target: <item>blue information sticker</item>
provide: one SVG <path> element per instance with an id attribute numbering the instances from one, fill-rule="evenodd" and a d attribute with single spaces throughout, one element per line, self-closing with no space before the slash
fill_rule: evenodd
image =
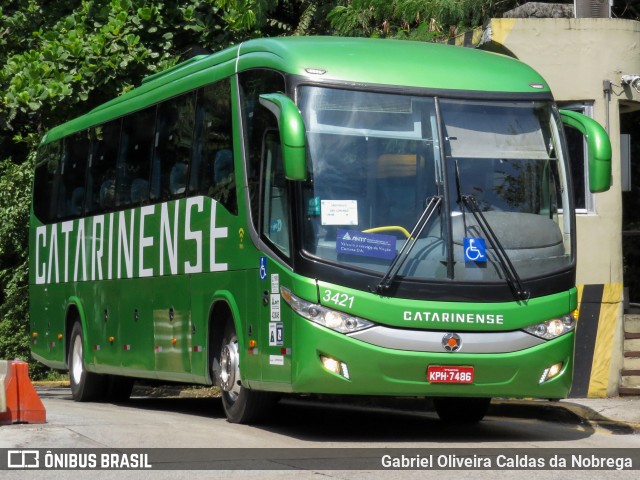
<path id="1" fill-rule="evenodd" d="M 465 262 L 487 263 L 486 251 L 486 247 L 485 240 L 481 238 L 468 238 L 464 238 L 464 258 Z"/>
<path id="2" fill-rule="evenodd" d="M 396 255 L 396 237 L 391 235 L 384 235 L 344 229 L 337 229 L 336 252 L 340 253 L 364 256 L 368 257 L 386 259 L 394 259 Z"/>

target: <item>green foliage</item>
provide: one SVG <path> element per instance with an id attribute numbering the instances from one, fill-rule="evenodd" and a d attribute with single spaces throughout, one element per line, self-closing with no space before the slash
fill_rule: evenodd
<path id="1" fill-rule="evenodd" d="M 9 159 L 0 162 L 0 284 L 3 288 L 0 292 L 0 358 L 9 359 L 19 358 L 25 360 L 29 358 L 28 330 L 28 272 L 27 268 L 28 246 L 29 202 L 33 166 L 32 155 L 28 160 L 20 164 L 15 164 Z"/>
<path id="2" fill-rule="evenodd" d="M 307 32 L 311 31 L 313 21 L 316 14 L 318 10 L 318 6 L 314 3 L 309 3 L 304 11 L 301 15 L 300 20 L 298 26 L 293 34 L 295 36 L 302 36 L 307 35 Z"/>
<path id="3" fill-rule="evenodd" d="M 328 18 L 338 34 L 348 36 L 362 36 L 388 38 L 397 38 L 428 41 L 445 38 L 480 25 L 492 16 L 514 7 L 523 2 L 515 0 L 346 0 L 340 2 L 331 12 Z"/>

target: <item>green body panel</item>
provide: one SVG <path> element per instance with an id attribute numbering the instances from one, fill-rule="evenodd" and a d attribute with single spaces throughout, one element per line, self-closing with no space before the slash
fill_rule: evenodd
<path id="1" fill-rule="evenodd" d="M 293 390 L 300 393 L 307 392 L 334 394 L 433 396 L 527 397 L 550 398 L 566 397 L 570 389 L 573 364 L 573 351 L 574 333 L 568 334 L 533 348 L 511 353 L 492 354 L 428 353 L 392 350 L 367 344 L 312 324 L 298 316 L 295 323 Z M 475 373 L 474 383 L 470 385 L 432 384 L 425 380 L 428 365 L 449 366 L 473 366 Z M 346 363 L 349 370 L 349 380 L 323 368 L 319 357 L 321 353 Z M 539 383 L 543 370 L 557 362 L 564 362 L 563 373 L 543 384 Z"/>
<path id="2" fill-rule="evenodd" d="M 285 174 L 285 178 L 291 180 L 302 181 L 306 180 L 307 171 L 306 158 L 305 126 L 301 114 L 297 107 L 290 98 L 283 94 L 266 94 L 260 96 L 260 102 L 276 116 L 278 120 Z"/>
<path id="3" fill-rule="evenodd" d="M 372 293 L 350 289 L 318 281 L 320 303 L 330 308 L 343 311 L 378 323 L 401 328 L 432 330 L 483 331 L 513 331 L 548 319 L 560 317 L 575 309 L 577 304 L 577 296 L 576 289 L 544 297 L 531 299 L 526 302 L 491 303 L 440 302 L 435 299 L 427 301 L 385 297 Z M 316 299 L 306 298 L 315 303 Z"/>
<path id="4" fill-rule="evenodd" d="M 233 298 L 243 306 L 247 303 L 241 293 L 254 290 L 235 287 L 239 280 L 247 276 L 246 270 L 257 271 L 258 255 L 249 238 L 239 233 L 244 223 L 210 198 L 196 197 L 128 211 L 117 212 L 46 226 L 38 225 L 32 216 L 30 269 L 32 277 L 30 288 L 32 329 L 37 335 L 32 351 L 40 358 L 49 359 L 59 367 L 65 360 L 65 344 L 58 336 L 67 336 L 65 321 L 68 305 L 77 305 L 85 330 L 85 350 L 88 369 L 104 373 L 116 373 L 126 367 L 129 374 L 154 378 L 157 372 L 164 372 L 163 378 L 196 380 L 208 377 L 206 351 L 209 310 L 219 290 L 234 291 Z M 223 257 L 233 259 L 232 266 L 219 260 Z M 248 315 L 241 311 L 240 319 Z"/>
<path id="5" fill-rule="evenodd" d="M 611 182 L 611 157 L 612 153 L 610 139 L 605 129 L 596 121 L 584 115 L 577 112 L 566 110 L 561 110 L 560 112 L 564 123 L 579 130 L 583 134 L 586 139 L 588 147 L 589 186 L 592 193 L 604 192 L 610 188 Z"/>
<path id="6" fill-rule="evenodd" d="M 431 43 L 374 39 L 327 37 L 289 37 L 256 40 L 243 43 L 240 47 L 239 69 L 262 67 L 272 68 L 296 75 L 310 76 L 319 81 L 333 80 L 359 84 L 363 83 L 449 90 L 458 90 L 484 92 L 548 92 L 548 86 L 542 77 L 527 65 L 510 57 L 471 49 Z M 308 69 L 325 73 L 309 73 Z"/>

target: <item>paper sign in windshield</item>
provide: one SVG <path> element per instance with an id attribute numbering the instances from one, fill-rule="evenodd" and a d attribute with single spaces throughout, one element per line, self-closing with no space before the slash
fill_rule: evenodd
<path id="1" fill-rule="evenodd" d="M 321 221 L 322 225 L 358 225 L 358 217 L 357 200 L 321 200 Z"/>
<path id="2" fill-rule="evenodd" d="M 350 254 L 383 259 L 394 259 L 396 255 L 396 237 L 389 235 L 385 235 L 342 229 L 337 229 L 336 248 L 338 253 Z"/>

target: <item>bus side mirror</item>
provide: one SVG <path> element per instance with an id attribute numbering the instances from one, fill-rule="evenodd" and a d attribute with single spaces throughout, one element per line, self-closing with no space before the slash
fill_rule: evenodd
<path id="1" fill-rule="evenodd" d="M 289 180 L 300 181 L 305 181 L 307 176 L 305 130 L 304 123 L 300 112 L 298 108 L 290 98 L 283 94 L 276 93 L 274 94 L 266 94 L 260 95 L 259 99 L 260 103 L 272 112 L 277 117 L 279 129 L 283 160 L 285 178 Z"/>
<path id="2" fill-rule="evenodd" d="M 597 122 L 591 118 L 577 112 L 566 110 L 560 110 L 561 118 L 564 124 L 577 129 L 585 136 L 588 148 L 588 153 L 589 187 L 591 192 L 595 193 L 607 191 L 610 187 L 611 183 L 611 159 L 612 153 L 610 140 L 608 135 L 604 128 Z"/>

